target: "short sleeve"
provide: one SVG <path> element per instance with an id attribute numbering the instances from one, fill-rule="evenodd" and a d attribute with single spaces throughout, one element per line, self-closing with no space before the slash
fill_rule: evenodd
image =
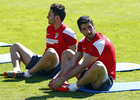
<path id="1" fill-rule="evenodd" d="M 63 37 L 67 45 L 69 46 L 73 45 L 77 43 L 77 40 L 75 32 L 71 29 L 70 28 L 66 28 L 63 32 Z"/>

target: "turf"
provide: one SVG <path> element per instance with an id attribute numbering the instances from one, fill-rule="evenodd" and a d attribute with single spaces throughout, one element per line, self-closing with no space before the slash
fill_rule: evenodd
<path id="1" fill-rule="evenodd" d="M 79 31 L 78 27 L 76 22 L 79 17 L 83 15 L 87 15 L 91 17 L 95 25 L 96 30 L 102 33 L 108 37 L 113 43 L 115 47 L 116 51 L 116 56 L 117 62 L 128 62 L 140 64 L 140 54 L 139 56 L 140 48 L 140 44 L 139 46 L 140 40 L 140 34 L 139 36 L 140 28 L 140 4 L 139 0 L 93 0 L 37 0 L 31 1 L 33 0 L 0 0 L 0 42 L 4 42 L 12 44 L 18 42 L 24 45 L 35 53 L 38 54 L 43 54 L 45 47 L 46 38 L 45 40 L 46 30 L 47 25 L 48 27 L 48 21 L 46 17 L 48 13 L 50 5 L 53 3 L 61 3 L 65 5 L 66 9 L 67 15 L 64 22 L 66 24 L 76 32 L 77 37 L 79 41 L 83 36 Z M 47 85 L 48 85 L 50 79 L 42 77 L 36 76 L 31 77 L 33 78 L 27 79 L 7 79 L 3 77 L 2 72 L 12 70 L 12 66 L 11 62 L 6 64 L 0 64 L 0 100 L 45 100 L 43 99 L 52 100 L 72 100 L 70 99 L 76 100 L 80 99 L 89 100 L 96 99 L 113 100 L 117 99 L 124 100 L 124 99 L 131 100 L 136 100 L 140 99 L 140 91 L 131 91 L 111 93 L 102 93 L 96 94 L 90 93 L 86 93 L 78 91 L 74 93 L 56 92 L 50 90 Z M 137 71 L 125 72 L 117 72 L 117 80 L 114 82 L 120 82 L 139 81 L 140 72 L 138 69 Z M 9 47 L 0 47 L 0 54 L 9 53 Z M 71 84 L 77 80 L 74 78 L 69 81 Z M 22 71 L 25 71 L 25 66 L 21 63 Z"/>

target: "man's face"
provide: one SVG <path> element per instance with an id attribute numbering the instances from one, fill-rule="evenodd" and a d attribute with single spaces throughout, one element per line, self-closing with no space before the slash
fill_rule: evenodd
<path id="1" fill-rule="evenodd" d="M 91 23 L 87 22 L 89 23 L 83 24 L 81 26 L 81 30 L 80 30 L 82 34 L 83 32 L 83 34 L 89 41 L 94 38 L 95 32 L 96 32 L 94 27 Z"/>
<path id="2" fill-rule="evenodd" d="M 48 23 L 54 25 L 55 21 L 55 17 L 53 12 L 51 11 L 53 10 L 50 10 L 47 17 L 48 19 Z"/>

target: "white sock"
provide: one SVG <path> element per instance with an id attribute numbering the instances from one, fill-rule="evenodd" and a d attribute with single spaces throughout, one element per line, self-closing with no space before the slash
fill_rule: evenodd
<path id="1" fill-rule="evenodd" d="M 25 71 L 24 74 L 25 79 L 26 78 L 30 78 L 32 75 L 30 75 L 28 71 Z"/>
<path id="2" fill-rule="evenodd" d="M 68 84 L 68 81 L 63 82 L 67 84 Z"/>
<path id="3" fill-rule="evenodd" d="M 16 72 L 21 71 L 19 67 L 16 67 L 12 69 L 14 70 L 12 71 Z"/>
<path id="4" fill-rule="evenodd" d="M 74 84 L 70 84 L 69 87 L 69 91 L 74 92 L 77 90 L 78 90 L 79 87 L 78 87 L 76 83 L 72 83 Z"/>

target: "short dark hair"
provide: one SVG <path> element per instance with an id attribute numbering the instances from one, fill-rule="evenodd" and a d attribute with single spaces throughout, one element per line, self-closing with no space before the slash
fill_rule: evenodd
<path id="1" fill-rule="evenodd" d="M 52 4 L 50 8 L 54 14 L 55 17 L 57 15 L 60 16 L 61 21 L 63 21 L 66 15 L 65 6 L 64 5 L 53 3 L 55 4 Z"/>
<path id="2" fill-rule="evenodd" d="M 81 31 L 81 25 L 84 24 L 88 23 L 88 22 L 92 24 L 93 25 L 94 25 L 92 19 L 88 16 L 81 16 L 77 21 L 78 26 Z"/>

